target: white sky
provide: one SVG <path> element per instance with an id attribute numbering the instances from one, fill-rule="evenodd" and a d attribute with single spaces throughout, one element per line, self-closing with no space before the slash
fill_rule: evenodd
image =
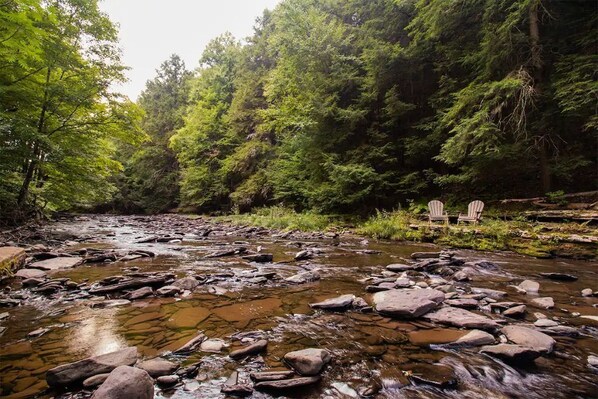
<path id="1" fill-rule="evenodd" d="M 104 0 L 100 4 L 100 9 L 107 13 L 112 21 L 119 24 L 120 47 L 123 51 L 123 62 L 132 69 L 127 73 L 130 81 L 123 86 L 115 88 L 135 100 L 145 86 L 146 81 L 154 78 L 156 69 L 175 52 L 185 61 L 187 69 L 194 70 L 198 65 L 200 56 L 208 41 L 229 30 L 237 39 L 242 39 L 252 34 L 256 18 L 262 15 L 264 8 L 273 9 L 279 0 Z"/>

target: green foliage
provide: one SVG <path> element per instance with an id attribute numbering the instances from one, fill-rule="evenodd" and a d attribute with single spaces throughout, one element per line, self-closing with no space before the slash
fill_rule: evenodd
<path id="1" fill-rule="evenodd" d="M 291 230 L 310 231 L 321 231 L 330 227 L 332 223 L 332 219 L 327 216 L 312 212 L 303 212 L 299 213 L 293 210 L 279 206 L 273 206 L 266 208 L 260 208 L 249 214 L 232 215 L 222 218 L 238 224 L 246 224 L 254 226 L 259 226 L 273 229 L 291 231 Z"/>

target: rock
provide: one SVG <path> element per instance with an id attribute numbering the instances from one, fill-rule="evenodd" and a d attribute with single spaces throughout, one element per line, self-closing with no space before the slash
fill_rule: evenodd
<path id="1" fill-rule="evenodd" d="M 251 386 L 243 384 L 237 384 L 233 385 L 225 385 L 221 388 L 221 392 L 230 395 L 235 396 L 244 397 L 252 395 L 253 391 L 253 389 Z"/>
<path id="2" fill-rule="evenodd" d="M 10 275 L 13 271 L 17 270 L 23 266 L 26 260 L 27 254 L 23 248 L 8 246 L 0 247 L 0 277 L 4 274 Z"/>
<path id="3" fill-rule="evenodd" d="M 589 355 L 587 359 L 588 365 L 595 368 L 598 368 L 598 356 L 593 355 Z"/>
<path id="4" fill-rule="evenodd" d="M 409 378 L 416 382 L 435 386 L 444 389 L 454 387 L 457 385 L 457 380 L 451 367 L 443 365 L 433 364 L 416 364 L 409 371 Z"/>
<path id="5" fill-rule="evenodd" d="M 318 374 L 331 359 L 331 355 L 327 350 L 312 348 L 290 352 L 284 355 L 283 360 L 293 368 L 297 372 L 302 375 L 312 376 Z"/>
<path id="6" fill-rule="evenodd" d="M 63 387 L 80 382 L 90 377 L 98 374 L 109 373 L 120 366 L 131 366 L 137 361 L 138 353 L 136 347 L 129 347 L 121 350 L 85 359 L 75 362 L 61 365 L 48 370 L 46 374 L 46 381 L 50 387 Z"/>
<path id="7" fill-rule="evenodd" d="M 257 390 L 287 390 L 310 385 L 314 384 L 320 381 L 320 376 L 313 376 L 309 377 L 302 377 L 290 379 L 281 380 L 273 381 L 265 381 L 259 382 L 254 385 Z"/>
<path id="8" fill-rule="evenodd" d="M 93 395 L 91 399 L 154 399 L 154 389 L 153 382 L 147 372 L 137 368 L 126 366 L 120 366 L 113 370 L 107 378 Z"/>
<path id="9" fill-rule="evenodd" d="M 152 378 L 156 378 L 162 376 L 170 375 L 176 371 L 179 367 L 179 365 L 162 358 L 156 358 L 143 361 L 135 366 L 146 371 Z"/>
<path id="10" fill-rule="evenodd" d="M 273 260 L 273 254 L 260 253 L 259 254 L 255 254 L 243 256 L 242 258 L 249 261 L 259 263 L 263 263 L 272 262 Z"/>
<path id="11" fill-rule="evenodd" d="M 351 294 L 347 294 L 334 298 L 328 299 L 318 303 L 310 304 L 309 306 L 316 309 L 335 310 L 344 310 L 352 306 L 352 304 L 356 296 Z"/>
<path id="12" fill-rule="evenodd" d="M 475 287 L 471 287 L 471 292 L 475 294 L 483 294 L 493 299 L 500 299 L 507 295 L 507 293 L 503 291 L 496 290 L 484 288 Z"/>
<path id="13" fill-rule="evenodd" d="M 518 364 L 523 363 L 528 363 L 539 357 L 540 353 L 527 347 L 510 344 L 497 344 L 499 345 L 483 346 L 480 351 L 481 352 L 499 358 L 510 363 Z"/>
<path id="14" fill-rule="evenodd" d="M 515 344 L 529 348 L 535 351 L 535 352 L 547 354 L 552 352 L 556 343 L 553 338 L 543 333 L 526 327 L 517 326 L 511 325 L 513 326 L 505 326 L 501 331 L 509 340 Z"/>
<path id="15" fill-rule="evenodd" d="M 179 279 L 172 283 L 171 286 L 177 287 L 181 289 L 182 290 L 186 290 L 193 291 L 198 285 L 199 287 L 199 281 L 193 277 L 185 277 L 180 279 Z"/>
<path id="16" fill-rule="evenodd" d="M 540 284 L 535 281 L 529 280 L 525 280 L 519 284 L 518 287 L 521 290 L 527 293 L 535 293 L 539 292 Z"/>
<path id="17" fill-rule="evenodd" d="M 386 270 L 394 272 L 403 272 L 409 270 L 415 270 L 413 269 L 417 266 L 414 265 L 400 264 L 391 264 L 387 266 L 386 265 Z"/>
<path id="18" fill-rule="evenodd" d="M 411 254 L 411 258 L 419 260 L 420 259 L 428 259 L 439 258 L 441 254 L 441 252 L 415 252 Z"/>
<path id="19" fill-rule="evenodd" d="M 32 338 L 41 336 L 50 331 L 50 329 L 46 328 L 40 328 L 28 333 L 28 337 Z"/>
<path id="20" fill-rule="evenodd" d="M 540 319 L 534 322 L 534 326 L 542 328 L 547 327 L 551 327 L 558 326 L 558 323 L 552 320 L 545 318 L 547 319 Z"/>
<path id="21" fill-rule="evenodd" d="M 545 309 L 550 309 L 554 307 L 554 301 L 552 297 L 542 297 L 538 298 L 535 298 L 531 300 L 531 304 L 537 307 Z"/>
<path id="22" fill-rule="evenodd" d="M 286 281 L 290 283 L 299 284 L 320 280 L 320 274 L 316 271 L 304 271 L 306 272 L 301 272 L 285 279 L 285 281 Z"/>
<path id="23" fill-rule="evenodd" d="M 182 292 L 182 290 L 178 287 L 172 285 L 168 285 L 162 287 L 157 290 L 156 289 L 156 294 L 160 296 L 174 296 Z"/>
<path id="24" fill-rule="evenodd" d="M 21 269 L 16 272 L 14 276 L 20 277 L 24 279 L 41 279 L 46 277 L 47 273 L 44 271 L 38 269 L 34 269 L 24 268 L 26 269 Z"/>
<path id="25" fill-rule="evenodd" d="M 48 259 L 41 261 L 35 262 L 29 265 L 30 268 L 33 268 L 47 271 L 52 270 L 65 269 L 74 267 L 83 263 L 83 258 L 74 256 L 75 257 L 60 257 Z"/>
<path id="26" fill-rule="evenodd" d="M 586 288 L 581 291 L 581 295 L 584 297 L 588 297 L 593 296 L 593 290 L 590 288 Z"/>
<path id="27" fill-rule="evenodd" d="M 294 259 L 297 261 L 309 259 L 313 257 L 313 253 L 311 251 L 307 250 L 303 250 L 296 253 Z"/>
<path id="28" fill-rule="evenodd" d="M 567 326 L 557 325 L 558 326 L 544 327 L 539 330 L 544 333 L 549 335 L 560 336 L 566 336 L 575 338 L 579 336 L 579 331 L 575 328 Z"/>
<path id="29" fill-rule="evenodd" d="M 256 382 L 267 381 L 272 381 L 288 379 L 294 376 L 294 371 L 267 371 L 265 372 L 259 372 L 251 373 L 250 376 L 251 379 Z"/>
<path id="30" fill-rule="evenodd" d="M 206 340 L 206 336 L 202 333 L 200 332 L 199 334 L 190 340 L 181 347 L 173 352 L 173 353 L 177 354 L 178 353 L 188 353 L 194 351 L 199 346 Z"/>
<path id="31" fill-rule="evenodd" d="M 145 298 L 153 295 L 153 291 L 151 287 L 147 286 L 146 286 L 133 291 L 126 295 L 129 300 L 135 300 Z"/>
<path id="32" fill-rule="evenodd" d="M 394 283 L 395 283 L 395 288 L 407 288 L 415 284 L 410 280 L 407 278 L 397 278 Z"/>
<path id="33" fill-rule="evenodd" d="M 562 273 L 540 273 L 541 276 L 551 279 L 555 280 L 564 281 L 574 281 L 578 279 L 578 277 L 573 275 Z"/>
<path id="34" fill-rule="evenodd" d="M 581 315 L 580 318 L 581 318 L 594 321 L 594 322 L 598 322 L 598 316 L 590 315 Z"/>
<path id="35" fill-rule="evenodd" d="M 84 380 L 82 384 L 84 388 L 94 388 L 100 385 L 108 378 L 109 374 L 110 373 L 105 373 L 103 374 L 99 374 L 88 378 Z"/>
<path id="36" fill-rule="evenodd" d="M 445 307 L 424 315 L 424 319 L 434 322 L 451 325 L 461 328 L 477 328 L 487 330 L 499 329 L 499 324 L 493 320 L 485 316 L 479 315 L 460 308 L 449 307 Z"/>
<path id="37" fill-rule="evenodd" d="M 524 305 L 518 305 L 520 306 L 516 306 L 509 308 L 502 313 L 505 316 L 515 318 L 520 317 L 524 315 L 526 311 L 526 306 Z"/>
<path id="38" fill-rule="evenodd" d="M 202 342 L 200 346 L 200 350 L 204 352 L 217 353 L 221 351 L 226 345 L 224 341 L 220 339 L 209 339 L 207 340 Z"/>
<path id="39" fill-rule="evenodd" d="M 23 288 L 24 287 L 36 287 L 44 283 L 44 280 L 37 278 L 28 278 L 22 281 Z M 37 270 L 35 269 L 26 269 L 27 270 Z M 46 273 L 42 271 L 38 271 L 40 272 L 45 274 Z M 24 269 L 22 269 L 22 270 L 26 270 Z"/>
<path id="40" fill-rule="evenodd" d="M 161 387 L 171 387 L 175 385 L 179 382 L 179 376 L 177 375 L 163 375 L 165 376 L 161 376 L 156 379 L 157 384 Z"/>
<path id="41" fill-rule="evenodd" d="M 470 279 L 470 277 L 466 272 L 462 271 L 458 271 L 453 275 L 453 279 L 456 281 L 462 282 L 465 281 L 469 281 Z"/>
<path id="42" fill-rule="evenodd" d="M 396 317 L 411 318 L 416 318 L 436 308 L 443 301 L 445 297 L 443 292 L 433 289 L 404 289 L 400 290 L 390 290 L 376 293 L 373 297 L 375 308 L 380 313 Z"/>
<path id="43" fill-rule="evenodd" d="M 260 353 L 266 349 L 268 344 L 267 340 L 262 339 L 248 346 L 234 351 L 229 354 L 230 357 L 234 359 L 238 359 Z"/>
<path id="44" fill-rule="evenodd" d="M 478 301 L 474 299 L 468 298 L 461 298 L 459 299 L 453 299 L 447 300 L 446 299 L 445 304 L 456 307 L 467 308 L 472 308 L 474 309 L 478 307 Z"/>
<path id="45" fill-rule="evenodd" d="M 464 336 L 458 339 L 452 343 L 452 345 L 467 346 L 476 346 L 489 345 L 495 343 L 495 339 L 494 336 L 484 331 L 478 330 L 472 330 Z"/>

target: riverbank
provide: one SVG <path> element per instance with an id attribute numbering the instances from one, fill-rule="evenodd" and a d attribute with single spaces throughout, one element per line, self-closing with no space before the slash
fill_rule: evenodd
<path id="1" fill-rule="evenodd" d="M 273 207 L 259 210 L 253 213 L 218 217 L 217 220 L 242 226 L 254 226 L 285 231 L 299 231 L 308 232 L 327 231 L 334 232 L 345 231 L 366 237 L 420 243 L 432 243 L 452 248 L 471 249 L 485 251 L 509 251 L 539 258 L 549 258 L 553 257 L 590 260 L 595 259 L 598 252 L 598 229 L 587 222 L 583 223 L 568 221 L 559 223 L 531 221 L 512 213 L 508 218 L 495 216 L 485 217 L 479 225 L 429 224 L 425 215 L 406 211 L 382 212 L 368 219 L 362 220 L 358 218 L 339 215 L 323 215 L 311 212 L 301 213 L 280 207 Z"/>

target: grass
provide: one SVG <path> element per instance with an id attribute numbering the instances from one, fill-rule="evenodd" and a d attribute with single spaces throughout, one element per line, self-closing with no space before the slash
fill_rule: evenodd
<path id="1" fill-rule="evenodd" d="M 258 209 L 254 213 L 244 214 L 237 214 L 218 218 L 232 223 L 257 226 L 273 229 L 289 231 L 291 230 L 310 231 L 318 231 L 325 230 L 331 226 L 333 222 L 333 217 L 312 212 L 302 212 L 300 213 L 288 208 L 277 206 Z"/>

